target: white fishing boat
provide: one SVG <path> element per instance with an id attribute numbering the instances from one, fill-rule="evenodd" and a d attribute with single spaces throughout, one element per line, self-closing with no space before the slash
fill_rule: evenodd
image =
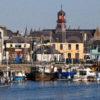
<path id="1" fill-rule="evenodd" d="M 97 82 L 100 82 L 100 72 L 98 72 L 97 75 Z"/>
<path id="2" fill-rule="evenodd" d="M 95 81 L 96 79 L 96 73 L 89 68 L 85 68 L 83 69 L 79 69 L 78 68 L 77 73 L 74 77 L 74 81 Z"/>

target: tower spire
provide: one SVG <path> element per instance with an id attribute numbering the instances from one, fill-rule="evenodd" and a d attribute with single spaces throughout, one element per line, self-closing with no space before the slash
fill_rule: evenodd
<path id="1" fill-rule="evenodd" d="M 25 33 L 24 31 L 24 36 L 27 36 L 28 33 L 27 26 L 26 24 Z"/>
<path id="2" fill-rule="evenodd" d="M 62 3 L 61 5 L 61 11 L 62 9 Z"/>

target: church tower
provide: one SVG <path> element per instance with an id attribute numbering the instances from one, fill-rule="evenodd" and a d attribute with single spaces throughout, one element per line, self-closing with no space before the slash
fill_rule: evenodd
<path id="1" fill-rule="evenodd" d="M 57 17 L 57 21 L 56 32 L 58 33 L 62 33 L 66 31 L 66 24 L 65 13 L 62 9 L 62 7 L 61 5 L 61 10 L 58 12 Z"/>
<path id="2" fill-rule="evenodd" d="M 59 42 L 64 43 L 66 42 L 66 24 L 65 13 L 62 9 L 62 5 L 61 8 L 61 9 L 57 14 L 57 24 L 55 32 L 56 36 L 56 38 L 57 38 Z"/>

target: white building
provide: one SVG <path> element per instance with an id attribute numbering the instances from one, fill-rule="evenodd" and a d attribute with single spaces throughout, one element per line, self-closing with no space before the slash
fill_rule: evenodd
<path id="1" fill-rule="evenodd" d="M 0 65 L 2 63 L 3 57 L 3 53 L 4 49 L 3 51 L 4 47 L 4 31 L 0 26 Z"/>
<path id="2" fill-rule="evenodd" d="M 33 55 L 34 55 L 35 61 L 46 62 L 56 61 L 60 61 L 61 57 L 61 53 L 56 50 L 53 48 L 49 46 L 44 46 L 46 47 L 41 47 L 36 50 Z"/>
<path id="3" fill-rule="evenodd" d="M 99 28 L 97 28 L 95 34 L 94 33 L 94 38 L 91 39 L 90 44 L 90 52 L 91 58 L 96 60 L 99 61 L 100 59 L 100 33 Z"/>
<path id="4" fill-rule="evenodd" d="M 21 63 L 26 63 L 31 61 L 31 56 L 30 52 L 31 48 L 30 50 L 31 46 L 30 44 L 27 39 L 27 42 L 24 37 L 18 36 L 16 36 L 11 39 L 4 41 L 6 42 L 5 46 L 6 48 L 6 52 L 8 52 L 8 55 L 5 56 L 8 56 L 8 60 L 12 63 L 16 63 L 16 57 L 20 57 L 22 61 Z"/>

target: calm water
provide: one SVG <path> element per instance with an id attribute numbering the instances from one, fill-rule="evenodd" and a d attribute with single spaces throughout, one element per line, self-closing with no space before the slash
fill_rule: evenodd
<path id="1" fill-rule="evenodd" d="M 15 83 L 10 86 L 4 87 L 0 87 L 0 100 L 100 100 L 100 83 L 96 84 L 98 83 L 72 83 L 64 81 L 60 81 L 56 82 L 31 82 L 19 83 Z"/>

